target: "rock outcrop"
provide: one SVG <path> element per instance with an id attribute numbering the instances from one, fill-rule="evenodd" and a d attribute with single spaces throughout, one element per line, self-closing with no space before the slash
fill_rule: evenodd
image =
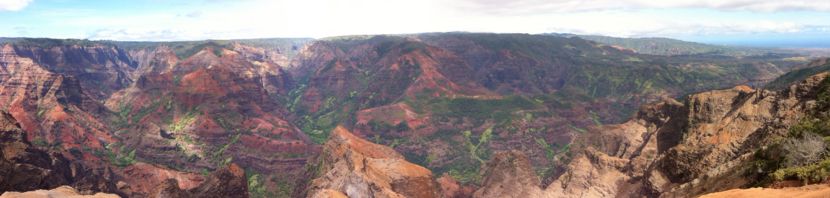
<path id="1" fill-rule="evenodd" d="M 785 90 L 778 92 L 756 90 L 743 86 L 730 89 L 705 92 L 691 95 L 682 103 L 669 99 L 663 102 L 643 107 L 634 119 L 623 124 L 607 126 L 593 129 L 577 140 L 576 156 L 570 161 L 565 172 L 545 188 L 539 188 L 539 182 L 522 153 L 500 153 L 495 155 L 486 170 L 483 186 L 475 192 L 475 197 L 686 197 L 749 186 L 758 179 L 747 176 L 752 172 L 754 154 L 776 140 L 788 137 L 788 130 L 815 108 L 821 82 L 830 74 L 824 73 L 812 77 Z M 805 151 L 798 154 L 809 157 L 817 154 Z M 781 190 L 776 192 L 797 192 Z M 816 148 L 825 147 L 820 144 Z"/>
<path id="2" fill-rule="evenodd" d="M 248 190 L 248 184 L 246 179 L 244 170 L 235 164 L 232 164 L 227 167 L 218 170 L 209 175 L 205 181 L 195 188 L 189 189 L 183 189 L 179 188 L 178 180 L 170 179 L 163 181 L 149 197 L 156 198 L 200 197 L 207 198 L 245 198 L 249 197 Z"/>
<path id="3" fill-rule="evenodd" d="M 543 193 L 540 180 L 533 170 L 529 160 L 523 153 L 516 151 L 508 151 L 495 154 L 484 170 L 484 177 L 482 186 L 474 193 L 473 197 L 482 198 L 504 198 L 511 197 L 515 198 L 530 197 L 542 197 Z"/>
<path id="4" fill-rule="evenodd" d="M 778 92 L 755 90 L 741 86 L 730 89 L 705 92 L 689 96 L 683 104 L 671 100 L 642 108 L 635 119 L 623 124 L 596 129 L 593 134 L 580 138 L 581 145 L 585 145 L 568 166 L 568 170 L 548 187 L 547 191 L 555 196 L 568 197 L 630 197 L 634 196 L 661 197 L 685 197 L 748 186 L 753 180 L 744 176 L 754 153 L 775 139 L 785 136 L 789 129 L 814 106 L 819 83 L 829 74 L 823 73 L 812 77 L 785 90 Z"/>
<path id="5" fill-rule="evenodd" d="M 80 150 L 85 147 L 99 150 L 103 145 L 114 141 L 104 121 L 109 115 L 104 106 L 97 101 L 115 89 L 122 87 L 129 81 L 122 73 L 130 67 L 120 59 L 109 60 L 107 56 L 116 56 L 117 52 L 99 54 L 90 52 L 112 50 L 102 46 L 86 48 L 79 46 L 66 46 L 43 49 L 35 47 L 6 44 L 0 48 L 0 103 L 5 111 L 9 112 L 20 124 L 30 141 L 42 144 L 59 144 L 65 149 L 74 148 Z M 93 161 L 92 156 L 64 154 L 68 157 Z"/>
<path id="6" fill-rule="evenodd" d="M 71 187 L 67 186 L 61 186 L 51 190 L 39 190 L 24 192 L 7 192 L 0 195 L 0 198 L 120 198 L 120 196 L 114 194 L 98 193 L 91 195 L 84 195 L 75 189 Z"/>
<path id="7" fill-rule="evenodd" d="M 173 170 L 156 165 L 139 162 L 129 166 L 117 169 L 115 172 L 119 176 L 120 180 L 117 185 L 122 192 L 133 197 L 145 197 L 155 190 L 159 184 L 167 180 L 173 180 L 177 181 L 178 187 L 182 189 L 191 189 L 196 187 L 205 181 L 206 176 L 198 173 L 190 173 Z"/>
<path id="8" fill-rule="evenodd" d="M 0 158 L 0 192 L 13 191 L 28 191 L 42 189 L 49 189 L 64 185 L 69 185 L 77 189 L 82 193 L 86 194 L 98 192 L 118 192 L 113 182 L 113 174 L 108 168 L 97 169 L 89 168 L 79 163 L 71 162 L 59 153 L 43 151 L 33 147 L 26 139 L 26 133 L 22 131 L 12 116 L 4 112 L 0 112 Z"/>
<path id="9" fill-rule="evenodd" d="M 372 143 L 356 136 L 343 127 L 336 127 L 324 147 L 318 167 L 320 171 L 319 176 L 310 183 L 307 189 L 307 197 L 363 197 L 396 198 L 400 197 L 421 198 L 436 197 L 440 195 L 439 189 L 432 177 L 431 171 L 425 168 L 406 161 L 403 156 L 388 147 Z"/>

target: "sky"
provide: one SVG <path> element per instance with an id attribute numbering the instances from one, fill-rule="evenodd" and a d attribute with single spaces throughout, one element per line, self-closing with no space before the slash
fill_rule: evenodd
<path id="1" fill-rule="evenodd" d="M 830 0 L 0 0 L 0 37 L 39 37 L 108 40 L 161 41 L 186 40 L 290 37 L 304 37 L 319 38 L 344 35 L 393 34 L 464 31 L 470 32 L 521 33 L 567 33 L 601 35 L 621 37 L 666 37 L 706 43 L 771 47 L 830 47 Z"/>

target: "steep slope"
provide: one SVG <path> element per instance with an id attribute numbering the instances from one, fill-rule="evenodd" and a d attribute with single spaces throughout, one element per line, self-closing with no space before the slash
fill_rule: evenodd
<path id="1" fill-rule="evenodd" d="M 220 169 L 203 178 L 198 178 L 195 184 L 180 185 L 178 180 L 174 177 L 156 176 L 165 182 L 152 183 L 154 189 L 159 189 L 157 194 L 151 194 L 146 191 L 141 191 L 136 184 L 129 180 L 133 178 L 123 178 L 127 174 L 119 172 L 115 173 L 109 168 L 90 168 L 76 161 L 70 161 L 58 152 L 46 152 L 34 147 L 26 139 L 26 135 L 10 114 L 0 111 L 0 157 L 0 197 L 29 197 L 48 196 L 57 197 L 91 195 L 95 197 L 117 197 L 121 196 L 136 197 L 248 197 L 247 189 L 248 185 L 245 175 L 245 171 L 238 166 L 233 164 L 226 168 Z M 142 177 L 147 180 L 141 182 L 153 182 L 154 178 Z M 164 174 L 161 169 L 155 169 L 154 174 Z M 12 191 L 31 191 L 22 193 L 8 193 Z M 168 170 L 166 174 L 173 175 L 177 173 Z M 98 192 L 105 192 L 114 194 L 103 194 Z M 54 189 L 48 191 L 39 189 Z M 180 189 L 184 185 L 184 190 Z"/>
<path id="2" fill-rule="evenodd" d="M 765 85 L 765 89 L 775 90 L 779 90 L 787 88 L 790 85 L 796 82 L 801 81 L 813 75 L 824 72 L 830 71 L 830 59 L 826 58 L 821 58 L 812 61 L 804 68 L 794 70 L 782 75 L 775 80 Z"/>
<path id="3" fill-rule="evenodd" d="M 205 173 L 229 163 L 237 161 L 253 173 L 247 177 L 260 178 L 259 184 L 272 189 L 289 183 L 296 171 L 291 169 L 302 169 L 305 155 L 316 152 L 306 136 L 285 120 L 290 117 L 276 101 L 275 96 L 286 93 L 295 83 L 277 62 L 286 64 L 307 39 L 267 39 L 239 41 L 195 42 L 166 43 L 120 42 L 75 40 L 35 39 L 4 39 L 0 59 L 0 105 L 18 119 L 29 138 L 36 146 L 62 152 L 71 160 L 79 159 L 90 166 L 113 168 L 118 176 L 123 178 L 130 194 L 144 197 L 157 183 L 169 178 L 180 179 L 179 187 L 187 189 L 198 185 L 203 179 L 199 172 Z M 290 193 L 290 188 L 281 191 Z"/>
<path id="4" fill-rule="evenodd" d="M 245 173 L 242 168 L 234 164 L 232 164 L 227 167 L 217 170 L 209 175 L 205 181 L 198 186 L 188 189 L 180 189 L 177 180 L 173 179 L 166 180 L 157 186 L 156 189 L 150 197 L 159 198 L 195 197 L 210 198 L 245 198 L 249 197 L 248 190 L 248 184 L 245 178 Z"/>
<path id="5" fill-rule="evenodd" d="M 354 135 L 342 127 L 336 127 L 325 145 L 319 163 L 315 168 L 320 171 L 310 183 L 305 192 L 308 197 L 404 197 L 439 197 L 439 189 L 433 180 L 431 171 L 425 168 L 408 162 L 399 154 L 391 148 L 369 142 Z"/>
<path id="6" fill-rule="evenodd" d="M 28 134 L 29 140 L 41 147 L 55 146 L 60 149 L 72 149 L 79 151 L 86 149 L 99 150 L 105 145 L 114 141 L 105 122 L 111 114 L 97 100 L 129 80 L 124 73 L 130 69 L 119 50 L 111 47 L 99 45 L 86 46 L 68 45 L 45 48 L 38 48 L 26 45 L 5 44 L 0 52 L 0 99 L 3 110 L 10 112 Z M 94 163 L 95 157 L 88 153 L 64 151 L 67 157 L 87 159 Z"/>
<path id="7" fill-rule="evenodd" d="M 49 189 L 64 185 L 70 185 L 82 192 L 87 194 L 99 192 L 118 192 L 114 183 L 114 177 L 111 171 L 105 168 L 90 168 L 78 163 L 72 162 L 59 153 L 55 152 L 46 152 L 36 148 L 26 139 L 27 135 L 20 127 L 11 115 L 5 112 L 0 112 L 0 167 L 0 192 L 15 191 L 28 191 L 40 189 Z"/>
<path id="8" fill-rule="evenodd" d="M 79 79 L 81 86 L 88 89 L 84 90 L 95 100 L 105 100 L 109 95 L 118 90 L 127 87 L 132 81 L 129 74 L 137 67 L 137 63 L 130 56 L 128 52 L 114 45 L 103 42 L 95 42 L 84 40 L 73 40 L 41 39 L 25 38 L 15 42 L 3 43 L 4 48 L 12 48 L 13 50 L 4 49 L 5 53 L 11 53 L 8 51 L 14 51 L 13 55 L 30 59 L 38 66 L 53 73 L 69 76 Z"/>
<path id="9" fill-rule="evenodd" d="M 482 197 L 544 197 L 541 187 L 541 183 L 539 178 L 533 170 L 529 160 L 525 155 L 520 152 L 514 151 L 508 151 L 495 154 L 482 173 L 484 177 L 482 185 L 473 195 L 473 197 L 481 198 Z"/>
<path id="10" fill-rule="evenodd" d="M 704 193 L 763 184 L 776 174 L 784 175 L 775 179 L 788 179 L 787 167 L 795 167 L 817 163 L 822 159 L 821 151 L 827 148 L 820 142 L 813 141 L 814 132 L 805 132 L 794 136 L 793 131 L 798 129 L 811 112 L 824 112 L 821 106 L 823 94 L 828 91 L 826 73 L 811 77 L 805 81 L 779 92 L 775 92 L 738 87 L 732 89 L 706 92 L 689 96 L 684 103 L 669 101 L 644 108 L 635 119 L 620 125 L 599 128 L 580 140 L 586 147 L 580 151 L 568 167 L 568 171 L 548 187 L 548 191 L 559 196 L 632 196 L 639 195 L 675 197 L 699 195 Z M 767 158 L 771 154 L 784 157 Z M 772 152 L 772 148 L 783 148 Z M 780 160 L 774 163 L 766 160 Z"/>
<path id="11" fill-rule="evenodd" d="M 128 88 L 114 94 L 106 103 L 109 109 L 120 114 L 115 122 L 116 136 L 122 141 L 115 146 L 135 153 L 135 159 L 187 172 L 202 172 L 224 166 L 230 163 L 237 163 L 256 174 L 261 172 L 271 188 L 276 188 L 275 180 L 288 184 L 305 164 L 305 156 L 317 152 L 308 137 L 285 119 L 290 117 L 277 101 L 276 96 L 286 93 L 293 85 L 291 78 L 260 49 L 235 43 L 227 44 L 211 43 L 207 45 L 198 45 L 199 50 L 184 59 L 179 59 L 175 51 L 165 46 L 138 49 L 134 53 L 144 56 L 137 72 L 135 83 Z"/>
<path id="12" fill-rule="evenodd" d="M 479 168 L 497 151 L 518 150 L 528 155 L 536 172 L 544 176 L 545 183 L 561 172 L 571 141 L 589 127 L 620 122 L 632 114 L 637 106 L 666 97 L 675 97 L 694 92 L 746 83 L 759 84 L 770 80 L 799 62 L 782 61 L 782 57 L 709 57 L 703 56 L 669 57 L 638 54 L 577 38 L 518 34 L 437 33 L 410 35 L 336 37 L 310 43 L 297 57 L 289 71 L 297 82 L 297 87 L 283 97 L 283 103 L 296 118 L 290 120 L 317 143 L 323 143 L 335 126 L 342 125 L 377 143 L 392 146 L 412 162 L 423 165 L 440 174 L 447 173 L 465 183 L 477 183 Z"/>
<path id="13" fill-rule="evenodd" d="M 521 197 L 516 194 L 498 194 L 502 191 L 533 193 L 537 197 L 686 197 L 737 188 L 765 185 L 787 185 L 787 180 L 797 179 L 806 184 L 824 181 L 828 176 L 820 171 L 826 171 L 827 147 L 822 138 L 827 136 L 825 123 L 828 106 L 827 98 L 830 88 L 829 72 L 810 77 L 786 90 L 778 91 L 756 90 L 742 86 L 731 89 L 705 92 L 688 96 L 682 103 L 669 99 L 663 102 L 644 106 L 634 119 L 622 124 L 594 128 L 579 138 L 574 149 L 576 151 L 565 172 L 544 189 L 531 180 L 536 176 L 521 173 L 532 169 L 523 159 L 523 153 L 501 154 L 512 160 L 512 165 L 502 166 L 504 159 L 495 158 L 490 167 L 502 167 L 496 171 L 496 178 L 489 174 L 486 184 L 475 193 L 479 197 Z M 498 190 L 506 186 L 513 186 L 508 190 Z M 734 191 L 732 195 L 739 195 L 744 191 Z M 799 190 L 788 190 L 793 193 Z"/>

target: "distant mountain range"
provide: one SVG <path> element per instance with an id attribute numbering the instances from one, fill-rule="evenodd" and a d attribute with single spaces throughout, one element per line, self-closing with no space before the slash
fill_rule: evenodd
<path id="1" fill-rule="evenodd" d="M 708 44 L 678 40 L 677 39 L 653 37 L 654 38 L 625 38 L 594 35 L 587 35 L 565 34 L 552 33 L 545 35 L 550 35 L 568 37 L 577 37 L 609 45 L 630 49 L 642 54 L 663 55 L 675 56 L 678 55 L 713 55 L 736 56 L 753 56 L 769 54 L 802 54 L 806 52 L 790 49 L 783 49 L 733 46 Z"/>

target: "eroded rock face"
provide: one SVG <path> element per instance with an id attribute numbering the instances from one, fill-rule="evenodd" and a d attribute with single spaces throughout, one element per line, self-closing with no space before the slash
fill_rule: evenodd
<path id="1" fill-rule="evenodd" d="M 16 122 L 10 114 L 0 111 L 0 149 L 0 186 L 0 192 L 11 191 L 30 191 L 40 189 L 49 189 L 64 185 L 69 185 L 86 194 L 98 192 L 118 192 L 114 184 L 112 172 L 108 168 L 95 169 L 86 167 L 81 164 L 69 161 L 59 153 L 53 152 L 47 152 L 34 148 L 26 139 L 26 133 L 21 130 Z"/>
<path id="2" fill-rule="evenodd" d="M 107 59 L 118 54 L 116 49 L 106 48 L 102 46 L 85 48 L 80 46 L 67 46 L 45 49 L 7 44 L 0 49 L 0 104 L 4 104 L 4 110 L 10 113 L 20 124 L 22 128 L 28 135 L 29 141 L 37 140 L 45 144 L 60 143 L 65 148 L 75 148 L 79 150 L 84 147 L 98 150 L 106 143 L 114 141 L 106 124 L 100 122 L 109 116 L 105 107 L 96 101 L 114 90 L 123 86 L 131 80 L 122 74 L 131 68 L 121 58 Z M 72 155 L 65 153 L 68 158 L 80 158 L 90 161 L 95 161 L 91 155 Z M 87 52 L 82 51 L 102 52 L 102 54 Z M 115 50 L 104 53 L 108 50 Z"/>
<path id="3" fill-rule="evenodd" d="M 0 45 L 0 105 L 17 119 L 26 134 L 24 138 L 41 148 L 50 147 L 60 151 L 68 161 L 81 161 L 84 165 L 98 169 L 112 168 L 122 184 L 119 188 L 124 189 L 131 196 L 146 196 L 160 182 L 171 178 L 179 180 L 179 187 L 186 189 L 192 188 L 205 180 L 196 172 L 216 169 L 227 161 L 239 164 L 268 178 L 284 178 L 289 181 L 304 166 L 306 155 L 319 152 L 319 146 L 312 145 L 308 137 L 293 125 L 276 97 L 289 91 L 295 82 L 282 70 L 289 58 L 281 52 L 240 44 L 196 46 L 194 54 L 181 56 L 181 47 L 174 49 L 160 43 L 149 46 L 123 46 L 100 42 L 79 42 L 45 39 L 28 42 L 18 42 Z M 110 154 L 121 156 L 132 151 L 140 163 L 116 164 Z"/>
<path id="4" fill-rule="evenodd" d="M 476 191 L 473 197 L 484 198 L 488 198 L 513 197 L 517 198 L 528 197 L 542 197 L 543 193 L 540 187 L 541 183 L 540 180 L 534 171 L 527 156 L 518 151 L 509 151 L 495 154 L 484 170 L 484 178 L 482 186 L 478 191 Z"/>
<path id="5" fill-rule="evenodd" d="M 172 170 L 156 165 L 140 162 L 129 166 L 117 169 L 116 174 L 120 176 L 120 183 L 123 185 L 117 185 L 121 191 L 133 197 L 146 197 L 155 190 L 159 184 L 167 180 L 174 180 L 178 186 L 178 188 L 185 189 L 191 189 L 196 187 L 205 181 L 205 176 L 198 173 L 189 173 Z"/>
<path id="6" fill-rule="evenodd" d="M 80 84 L 84 87 L 95 88 L 86 90 L 92 97 L 98 100 L 104 99 L 114 92 L 127 86 L 133 81 L 129 74 L 136 68 L 137 64 L 129 55 L 126 51 L 114 46 L 105 44 L 71 45 L 65 45 L 43 46 L 22 44 L 12 45 L 5 45 L 2 53 L 11 53 L 21 58 L 29 59 L 38 64 L 43 69 L 53 73 L 57 73 L 81 79 Z"/>
<path id="7" fill-rule="evenodd" d="M 304 155 L 316 150 L 306 135 L 286 120 L 288 116 L 275 96 L 290 90 L 291 79 L 276 63 L 258 57 L 265 57 L 252 48 L 235 44 L 235 48 L 207 47 L 201 49 L 191 56 L 181 59 L 169 48 L 162 46 L 152 52 L 148 50 L 136 51 L 143 61 L 136 75 L 136 84 L 116 93 L 106 102 L 111 111 L 122 112 L 127 116 L 121 121 L 128 132 L 120 136 L 122 142 L 132 148 L 142 148 L 135 153 L 139 158 L 152 159 L 159 164 L 179 166 L 192 172 L 216 168 L 216 163 L 232 158 L 233 162 L 261 173 L 287 173 L 299 172 L 305 161 Z M 211 154 L 227 144 L 221 155 Z"/>
<path id="8" fill-rule="evenodd" d="M 744 177 L 744 170 L 753 153 L 775 138 L 785 135 L 788 129 L 812 107 L 816 96 L 816 86 L 829 74 L 823 73 L 812 77 L 783 91 L 777 92 L 755 90 L 741 86 L 731 89 L 705 92 L 689 96 L 684 104 L 670 100 L 643 108 L 634 119 L 623 124 L 599 128 L 594 134 L 580 138 L 581 145 L 586 145 L 570 163 L 567 172 L 554 181 L 546 190 L 551 196 L 560 197 L 586 196 L 591 197 L 684 197 L 742 187 L 752 181 Z"/>
<path id="9" fill-rule="evenodd" d="M 437 185 L 433 180 L 431 171 L 423 167 L 408 162 L 399 154 L 391 148 L 369 142 L 352 134 L 346 129 L 338 126 L 332 133 L 323 150 L 319 167 L 321 171 L 319 176 L 310 183 L 307 193 L 307 197 L 336 197 L 342 195 L 350 197 L 439 197 L 439 192 Z"/>
<path id="10" fill-rule="evenodd" d="M 446 198 L 463 198 L 472 197 L 475 189 L 471 186 L 463 186 L 457 181 L 446 173 L 439 178 L 435 180 L 441 188 L 441 193 L 442 191 L 441 197 Z"/>
<path id="11" fill-rule="evenodd" d="M 823 73 L 812 77 L 783 91 L 777 92 L 757 90 L 742 86 L 730 89 L 712 91 L 691 95 L 682 103 L 670 99 L 643 107 L 634 119 L 622 124 L 597 128 L 579 138 L 576 156 L 570 161 L 565 172 L 545 188 L 538 187 L 538 180 L 521 153 L 500 153 L 495 155 L 486 170 L 484 183 L 476 192 L 475 197 L 686 197 L 742 187 L 753 181 L 744 174 L 754 153 L 775 138 L 784 136 L 792 125 L 814 106 L 818 85 L 829 73 Z M 796 150 L 803 158 L 815 155 L 811 152 Z M 824 145 L 817 141 L 818 147 Z"/>
<path id="12" fill-rule="evenodd" d="M 163 181 L 149 197 L 158 198 L 198 197 L 213 198 L 245 198 L 249 197 L 248 192 L 248 184 L 246 179 L 244 170 L 235 164 L 232 164 L 227 167 L 218 170 L 209 175 L 205 181 L 195 188 L 187 189 L 183 189 L 179 188 L 178 180 L 170 179 Z"/>

